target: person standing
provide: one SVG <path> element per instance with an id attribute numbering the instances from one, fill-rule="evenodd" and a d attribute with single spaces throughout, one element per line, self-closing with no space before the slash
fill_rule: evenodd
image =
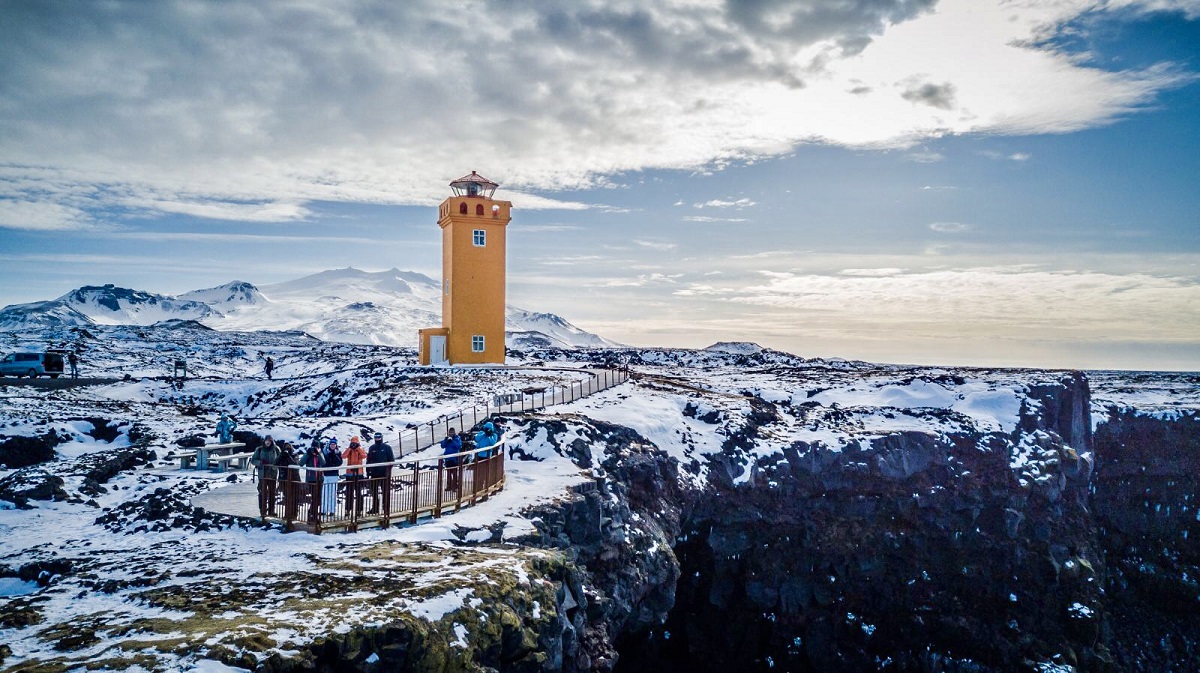
<path id="1" fill-rule="evenodd" d="M 292 446 L 285 442 L 280 442 L 278 456 L 275 464 L 278 478 L 282 483 L 284 514 L 284 519 L 290 522 L 296 519 L 300 497 L 300 489 L 301 485 L 299 471 L 296 465 L 296 457 Z"/>
<path id="2" fill-rule="evenodd" d="M 337 488 L 340 477 L 338 469 L 328 469 L 323 472 L 322 481 L 321 513 L 325 515 L 336 515 L 337 499 Z M 326 446 L 324 452 L 325 468 L 336 468 L 341 466 L 343 462 L 336 438 L 331 438 Z"/>
<path id="3" fill-rule="evenodd" d="M 359 437 L 351 436 L 348 448 L 341 454 L 347 468 L 345 476 L 346 480 L 346 504 L 347 513 L 353 516 L 358 516 L 362 511 L 362 503 L 363 497 L 362 488 L 365 475 L 363 465 L 367 459 L 367 452 L 361 447 Z"/>
<path id="4" fill-rule="evenodd" d="M 448 429 L 446 437 L 441 441 L 440 445 L 443 450 L 443 456 L 447 456 L 460 453 L 463 449 L 462 437 L 457 434 L 456 429 L 452 427 Z M 459 474 L 458 466 L 462 457 L 456 456 L 443 459 L 443 464 L 447 470 L 447 490 L 457 491 L 459 486 L 458 478 Z"/>
<path id="5" fill-rule="evenodd" d="M 254 465 L 259 478 L 258 485 L 259 504 L 260 516 L 276 516 L 276 501 L 278 471 L 275 466 L 279 459 L 280 451 L 272 437 L 267 435 L 263 444 L 256 448 L 249 461 Z"/>
<path id="6" fill-rule="evenodd" d="M 498 443 L 499 437 L 494 425 L 490 422 L 485 422 L 480 432 L 476 433 L 475 438 L 475 444 L 477 449 L 482 449 L 493 446 Z M 477 456 L 480 460 L 492 457 L 493 451 L 480 451 Z"/>
<path id="7" fill-rule="evenodd" d="M 376 432 L 374 436 L 374 442 L 367 452 L 367 474 L 370 484 L 372 506 L 368 513 L 379 513 L 381 500 L 385 517 L 390 516 L 392 463 L 395 459 L 392 447 L 384 442 L 382 433 Z"/>
<path id="8" fill-rule="evenodd" d="M 325 467 L 324 453 L 320 438 L 314 440 L 311 446 L 305 453 L 301 463 L 305 470 L 304 479 L 308 498 L 309 508 L 308 518 L 309 522 L 314 523 L 318 520 L 318 510 L 320 505 L 321 473 L 319 469 Z"/>
<path id="9" fill-rule="evenodd" d="M 79 359 L 77 353 L 73 350 L 68 353 L 68 360 L 70 367 L 72 379 L 78 379 L 78 367 Z"/>
<path id="10" fill-rule="evenodd" d="M 274 361 L 271 356 L 267 356 L 265 363 L 265 372 L 268 379 L 271 380 L 274 366 Z"/>
<path id="11" fill-rule="evenodd" d="M 228 444 L 233 442 L 233 433 L 237 427 L 237 422 L 230 418 L 226 412 L 222 412 L 216 428 L 216 433 L 219 444 Z"/>

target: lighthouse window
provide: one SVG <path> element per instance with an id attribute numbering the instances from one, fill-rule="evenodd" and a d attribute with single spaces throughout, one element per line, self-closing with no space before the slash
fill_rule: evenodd
<path id="1" fill-rule="evenodd" d="M 459 210 L 460 214 L 464 215 L 468 213 L 468 207 L 466 203 L 464 202 L 465 203 L 460 203 Z"/>
<path id="2" fill-rule="evenodd" d="M 472 335 L 472 351 L 477 353 L 484 352 L 485 348 L 485 337 L 482 335 Z"/>
<path id="3" fill-rule="evenodd" d="M 486 245 L 486 234 L 485 230 L 473 230 L 473 244 L 476 246 L 481 246 L 481 247 Z"/>
<path id="4" fill-rule="evenodd" d="M 478 204 L 476 205 L 475 214 L 478 216 L 483 216 L 484 214 L 484 208 L 482 204 Z"/>

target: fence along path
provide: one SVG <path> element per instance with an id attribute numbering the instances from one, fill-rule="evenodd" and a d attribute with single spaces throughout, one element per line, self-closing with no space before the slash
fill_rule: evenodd
<path id="1" fill-rule="evenodd" d="M 288 467 L 274 478 L 264 477 L 256 497 L 259 516 L 282 523 L 289 530 L 305 530 L 316 533 L 415 522 L 422 516 L 439 517 L 486 499 L 505 486 L 505 437 L 493 446 L 468 450 L 458 454 L 417 457 L 367 465 L 363 468 L 384 468 L 386 476 L 368 477 L 365 471 L 353 477 L 345 466 L 328 468 Z M 462 410 L 401 433 L 401 438 L 408 434 L 411 454 L 436 444 L 451 426 L 465 430 L 494 414 L 530 411 L 577 400 L 629 380 L 628 368 L 616 369 L 582 370 L 592 375 L 586 380 L 534 393 L 513 394 L 510 401 Z"/>
<path id="2" fill-rule="evenodd" d="M 516 393 L 499 397 L 505 398 L 502 402 L 460 409 L 455 413 L 401 431 L 398 437 L 397 456 L 419 452 L 441 441 L 450 426 L 463 432 L 496 413 L 517 413 L 533 411 L 555 405 L 568 403 L 623 383 L 630 378 L 627 366 L 616 369 L 587 369 L 571 370 L 591 374 L 588 380 L 574 382 L 566 386 L 555 386 L 535 393 Z"/>

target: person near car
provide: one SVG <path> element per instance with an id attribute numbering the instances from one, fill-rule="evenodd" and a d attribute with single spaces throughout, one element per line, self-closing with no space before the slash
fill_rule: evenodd
<path id="1" fill-rule="evenodd" d="M 77 353 L 74 351 L 70 351 L 68 355 L 68 361 L 70 366 L 71 376 L 72 379 L 78 379 L 78 367 L 79 359 Z"/>

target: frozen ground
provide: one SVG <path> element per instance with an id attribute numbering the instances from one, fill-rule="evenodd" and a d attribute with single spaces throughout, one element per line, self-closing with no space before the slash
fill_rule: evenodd
<path id="1" fill-rule="evenodd" d="M 64 486 L 70 498 L 19 510 L 0 500 L 0 567 L 0 606 L 41 616 L 35 623 L 0 625 L 0 637 L 13 651 L 3 666 L 49 660 L 133 668 L 214 666 L 203 661 L 219 647 L 246 651 L 248 641 L 285 654 L 327 631 L 394 620 L 398 612 L 434 623 L 460 641 L 481 625 L 480 592 L 497 583 L 526 581 L 530 564 L 546 562 L 551 553 L 511 542 L 534 528 L 523 511 L 561 497 L 593 476 L 562 451 L 594 420 L 630 427 L 681 462 L 687 486 L 702 488 L 718 464 L 734 483 L 753 477 L 756 463 L 788 449 L 829 454 L 904 432 L 937 436 L 979 434 L 1005 438 L 1014 470 L 1036 474 L 1037 455 L 1019 424 L 1032 405 L 1030 386 L 1057 384 L 1064 372 L 878 366 L 856 362 L 811 360 L 742 346 L 717 350 L 597 350 L 526 352 L 513 357 L 511 368 L 418 369 L 411 349 L 324 343 L 296 333 L 230 333 L 185 327 L 98 327 L 47 334 L 4 333 L 0 351 L 50 343 L 82 348 L 86 374 L 131 378 L 117 384 L 52 391 L 0 385 L 0 438 L 54 433 L 64 439 L 47 469 L 66 474 L 93 454 L 127 448 L 135 426 L 159 457 L 156 464 L 120 473 L 96 492 L 74 476 Z M 222 476 L 179 471 L 166 456 L 178 438 L 210 432 L 220 411 L 235 415 L 242 429 L 294 441 L 380 430 L 390 439 L 403 428 L 521 389 L 570 385 L 588 365 L 629 363 L 636 379 L 627 384 L 538 414 L 566 421 L 561 435 L 513 432 L 513 446 L 532 460 L 509 460 L 507 488 L 484 505 L 414 526 L 322 537 L 281 532 L 188 511 L 186 498 L 223 485 Z M 1196 375 L 1134 375 L 1093 373 L 1093 418 L 1099 422 L 1108 407 L 1146 408 L 1151 414 L 1198 408 Z M 19 567 L 67 560 L 71 569 L 35 584 L 12 577 Z M 162 378 L 177 357 L 186 357 L 193 377 L 180 386 Z M 97 419 L 118 429 L 112 442 L 95 438 Z M 268 354 L 276 361 L 275 381 L 264 378 L 261 363 Z M 147 526 L 148 512 L 166 512 L 163 525 Z"/>

